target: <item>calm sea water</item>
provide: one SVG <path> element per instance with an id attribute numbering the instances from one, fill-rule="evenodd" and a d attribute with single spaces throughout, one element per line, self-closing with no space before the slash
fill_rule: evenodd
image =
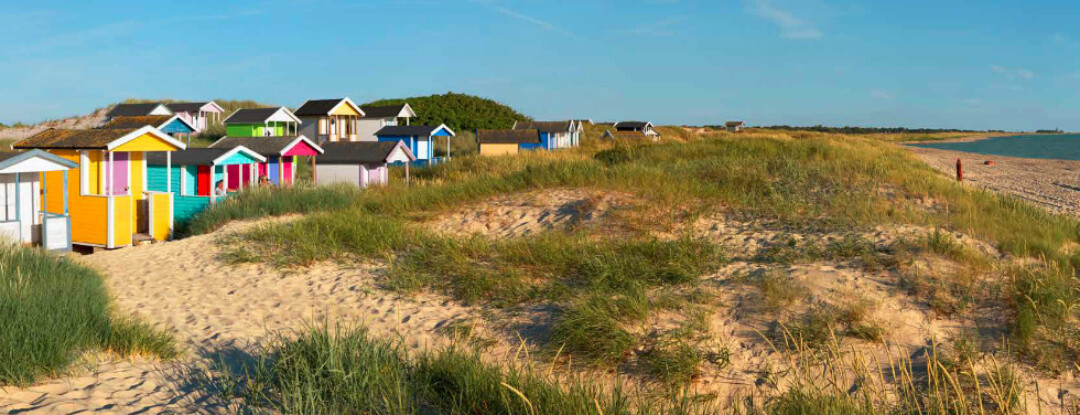
<path id="1" fill-rule="evenodd" d="M 991 138 L 983 140 L 968 142 L 946 143 L 927 143 L 913 144 L 911 146 L 961 151 L 990 155 L 1030 158 L 1073 160 L 1080 160 L 1080 134 L 1063 134 L 1061 135 L 1027 135 Z"/>

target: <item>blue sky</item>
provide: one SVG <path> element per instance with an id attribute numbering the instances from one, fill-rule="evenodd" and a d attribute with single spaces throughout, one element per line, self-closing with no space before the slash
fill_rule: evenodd
<path id="1" fill-rule="evenodd" d="M 78 114 L 127 98 L 246 99 L 295 107 L 307 99 L 348 96 L 358 101 L 456 91 L 495 98 L 539 119 L 590 118 L 597 120 L 644 119 L 663 124 L 705 124 L 740 118 L 754 124 L 813 124 L 1027 130 L 1039 128 L 1080 129 L 1080 4 L 1068 1 L 971 1 L 679 0 L 567 1 L 545 0 L 424 0 L 335 2 L 309 1 L 222 2 L 218 1 L 96 3 L 76 0 L 17 4 L 3 0 L 0 10 L 6 24 L 0 27 L 0 122 L 35 121 Z"/>

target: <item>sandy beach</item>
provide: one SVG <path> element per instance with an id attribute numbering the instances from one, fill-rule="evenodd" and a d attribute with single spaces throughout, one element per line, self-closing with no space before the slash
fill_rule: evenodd
<path id="1" fill-rule="evenodd" d="M 251 223 L 235 223 L 221 231 L 174 242 L 121 249 L 77 258 L 102 272 L 117 309 L 171 329 L 188 354 L 175 362 L 161 363 L 140 359 L 115 359 L 108 356 L 92 356 L 71 375 L 23 389 L 12 387 L 0 388 L 0 412 L 63 414 L 78 412 L 109 413 L 233 413 L 227 402 L 220 402 L 199 378 L 207 364 L 224 360 L 231 364 L 249 357 L 274 331 L 299 329 L 314 321 L 340 322 L 347 325 L 363 324 L 379 337 L 400 336 L 408 349 L 444 346 L 450 339 L 438 328 L 457 321 L 482 322 L 477 309 L 456 304 L 449 300 L 424 295 L 402 298 L 376 289 L 371 267 L 347 268 L 331 264 L 320 265 L 294 272 L 258 265 L 228 266 L 217 257 L 221 249 L 215 238 L 255 226 Z"/>
<path id="2" fill-rule="evenodd" d="M 957 158 L 961 160 L 964 183 L 993 191 L 1012 195 L 1046 208 L 1056 213 L 1063 213 L 1080 216 L 1080 161 L 1020 158 L 978 154 L 958 151 L 915 147 L 907 147 L 913 152 L 918 155 L 932 167 L 946 175 L 955 178 Z M 963 141 L 974 141 L 988 137 L 974 137 Z"/>

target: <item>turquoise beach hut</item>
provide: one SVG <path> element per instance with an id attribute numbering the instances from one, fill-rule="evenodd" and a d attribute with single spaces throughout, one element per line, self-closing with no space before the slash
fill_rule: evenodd
<path id="1" fill-rule="evenodd" d="M 147 188 L 153 191 L 170 192 L 174 193 L 173 214 L 174 223 L 180 226 L 186 225 L 197 214 L 221 199 L 212 197 L 215 188 L 218 182 L 229 183 L 229 166 L 235 166 L 248 178 L 255 177 L 259 163 L 265 162 L 266 158 L 242 145 L 228 149 L 220 148 L 196 148 L 173 152 L 170 161 L 163 152 L 148 153 L 147 162 Z M 240 180 L 240 186 L 229 188 L 228 191 L 238 191 L 258 184 L 251 180 Z"/>

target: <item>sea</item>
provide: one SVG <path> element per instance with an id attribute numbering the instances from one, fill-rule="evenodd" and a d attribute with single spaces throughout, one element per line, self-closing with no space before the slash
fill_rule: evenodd
<path id="1" fill-rule="evenodd" d="M 961 151 L 989 155 L 1029 158 L 1071 160 L 1080 160 L 1080 134 L 1061 134 L 1045 135 L 1022 135 L 990 138 L 976 141 L 943 143 L 924 143 L 910 144 L 910 146 Z"/>

